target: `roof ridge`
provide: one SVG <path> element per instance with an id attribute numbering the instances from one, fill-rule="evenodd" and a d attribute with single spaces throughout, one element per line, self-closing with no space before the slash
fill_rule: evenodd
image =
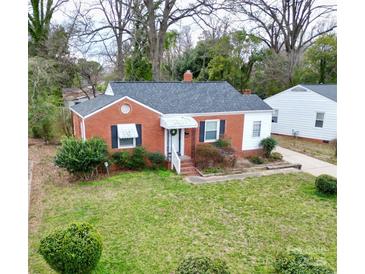
<path id="1" fill-rule="evenodd" d="M 203 81 L 193 82 L 175 81 L 130 81 L 116 80 L 112 80 L 114 81 L 110 81 L 110 83 L 181 83 L 185 84 L 186 83 L 192 84 L 209 83 L 226 83 L 228 82 L 224 80 L 218 81 Z"/>
<path id="2" fill-rule="evenodd" d="M 306 83 L 302 83 L 298 85 L 316 85 L 320 86 L 331 85 L 337 85 L 337 83 L 333 83 L 323 84 L 322 83 L 320 84 Z"/>

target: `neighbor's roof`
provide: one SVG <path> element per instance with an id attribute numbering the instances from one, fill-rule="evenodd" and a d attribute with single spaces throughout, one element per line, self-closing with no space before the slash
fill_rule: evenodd
<path id="1" fill-rule="evenodd" d="M 337 84 L 300 84 L 300 85 L 317 93 L 334 101 L 337 102 Z"/>
<path id="2" fill-rule="evenodd" d="M 85 116 L 92 113 L 125 96 L 138 101 L 164 114 L 202 113 L 259 110 L 271 110 L 271 107 L 256 95 L 241 95 L 235 88 L 225 81 L 215 82 L 126 82 L 116 81 L 109 84 L 115 96 L 107 95 L 101 95 L 95 98 L 73 106 L 71 108 L 81 115 Z"/>
<path id="3" fill-rule="evenodd" d="M 79 88 L 63 88 L 62 91 L 63 99 L 66 101 L 71 101 L 87 97 L 84 92 Z M 93 94 L 91 86 L 87 86 L 89 87 L 85 87 L 84 89 L 90 97 L 93 97 Z M 96 94 L 97 97 L 100 94 Z"/>

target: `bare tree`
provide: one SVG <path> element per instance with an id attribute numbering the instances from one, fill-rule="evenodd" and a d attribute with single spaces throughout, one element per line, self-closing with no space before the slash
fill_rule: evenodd
<path id="1" fill-rule="evenodd" d="M 176 2 L 176 0 L 163 0 L 159 1 L 149 0 L 143 0 L 146 9 L 147 19 L 144 23 L 148 33 L 149 49 L 149 55 L 152 66 L 152 74 L 154 80 L 159 80 L 160 78 L 161 61 L 163 56 L 164 44 L 165 36 L 167 31 L 170 26 L 176 23 L 184 18 L 191 17 L 198 14 L 203 15 L 207 15 L 212 13 L 214 9 L 214 0 L 196 0 L 185 7 L 179 7 Z"/>
<path id="2" fill-rule="evenodd" d="M 96 92 L 97 85 L 101 78 L 101 74 L 103 70 L 102 66 L 98 63 L 94 61 L 88 61 L 85 59 L 79 59 L 77 64 L 78 66 L 79 73 L 81 77 L 81 79 L 79 79 L 79 87 L 86 95 L 89 100 L 90 98 L 87 91 L 84 87 L 83 82 L 92 87 L 91 88 L 92 92 L 95 99 L 97 90 Z"/>
<path id="3" fill-rule="evenodd" d="M 202 17 L 204 16 L 197 15 L 196 18 L 193 18 L 196 24 L 203 30 L 201 38 L 203 40 L 217 40 L 226 35 L 230 32 L 231 21 L 229 17 L 225 16 L 222 18 L 214 14 L 211 15 L 206 18 Z"/>
<path id="4" fill-rule="evenodd" d="M 98 0 L 83 11 L 82 20 L 78 23 L 83 26 L 81 37 L 87 37 L 82 45 L 86 44 L 90 46 L 96 44 L 101 44 L 104 49 L 104 54 L 106 55 L 110 62 L 114 63 L 118 76 L 122 79 L 124 78 L 125 42 L 131 39 L 129 25 L 133 16 L 132 9 L 135 2 L 139 0 Z M 102 14 L 102 20 L 95 20 L 98 14 Z M 109 44 L 109 40 L 113 42 L 115 46 L 115 50 L 113 50 L 113 44 Z"/>
<path id="5" fill-rule="evenodd" d="M 304 49 L 312 44 L 317 37 L 326 33 L 330 32 L 336 28 L 336 23 L 331 21 L 328 25 L 322 19 L 328 20 L 336 9 L 335 5 L 330 5 L 318 4 L 318 0 L 277 0 L 273 1 L 265 0 L 245 0 L 235 1 L 231 0 L 226 7 L 231 10 L 233 9 L 237 12 L 246 15 L 248 20 L 254 24 L 253 29 L 266 45 L 277 53 L 283 50 L 287 53 L 289 60 L 289 75 L 290 81 L 294 68 L 298 63 L 300 54 Z"/>
<path id="6" fill-rule="evenodd" d="M 31 54 L 41 54 L 46 53 L 46 48 L 44 44 L 48 37 L 52 17 L 55 11 L 64 3 L 69 0 L 56 0 L 58 1 L 50 0 L 30 0 L 30 10 L 28 14 L 28 32 L 31 39 L 31 43 L 32 47 Z"/>

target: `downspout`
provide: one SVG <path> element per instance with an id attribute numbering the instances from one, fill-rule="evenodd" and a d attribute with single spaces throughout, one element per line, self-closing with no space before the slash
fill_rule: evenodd
<path id="1" fill-rule="evenodd" d="M 82 133 L 81 131 L 82 140 L 84 140 L 85 142 L 86 138 L 86 134 L 85 125 L 85 121 L 83 117 L 81 121 L 82 125 Z"/>

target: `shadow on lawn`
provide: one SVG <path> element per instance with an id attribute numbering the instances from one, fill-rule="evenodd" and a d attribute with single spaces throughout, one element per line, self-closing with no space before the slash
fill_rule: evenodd
<path id="1" fill-rule="evenodd" d="M 337 195 L 333 195 L 325 194 L 318 192 L 315 186 L 313 181 L 313 185 L 303 185 L 301 188 L 302 191 L 306 194 L 311 197 L 314 197 L 320 200 L 335 200 L 337 199 Z"/>

